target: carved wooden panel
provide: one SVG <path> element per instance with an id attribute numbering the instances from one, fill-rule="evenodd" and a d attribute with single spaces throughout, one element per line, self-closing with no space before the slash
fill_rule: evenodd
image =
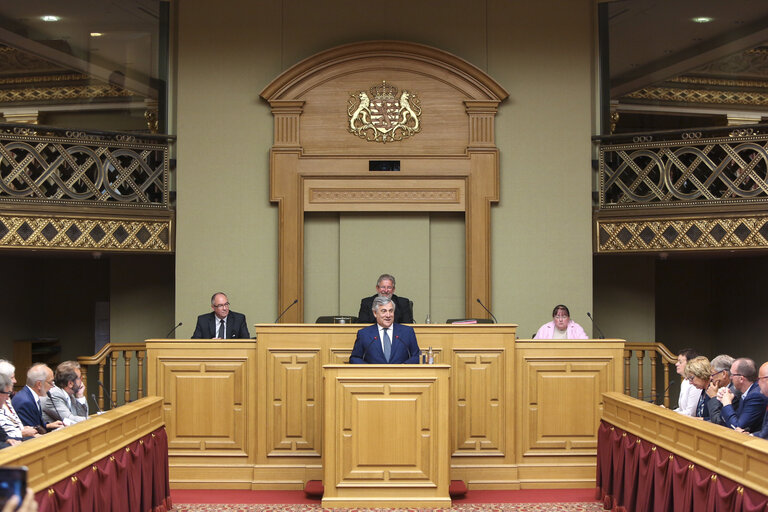
<path id="1" fill-rule="evenodd" d="M 523 448 L 527 454 L 538 452 L 545 454 L 582 454 L 586 451 L 593 452 L 596 448 L 596 433 L 602 411 L 601 393 L 609 390 L 610 372 L 614 363 L 610 358 L 576 358 L 567 357 L 526 358 L 523 370 L 523 415 L 521 419 L 523 435 Z"/>
<path id="2" fill-rule="evenodd" d="M 321 401 L 322 383 L 322 368 L 321 353 L 319 349 L 296 349 L 286 350 L 272 349 L 267 352 L 267 385 L 266 396 L 268 400 L 266 430 L 268 444 L 267 449 L 269 455 L 312 455 L 319 456 L 322 437 L 322 405 Z"/>
<path id="3" fill-rule="evenodd" d="M 452 449 L 454 455 L 483 455 L 487 454 L 498 455 L 504 451 L 504 375 L 503 350 L 483 352 L 475 351 L 458 351 L 454 352 L 452 364 L 453 370 L 452 376 L 455 416 L 455 432 Z"/>
<path id="4" fill-rule="evenodd" d="M 327 429 L 324 434 L 324 486 L 323 506 L 402 507 L 444 506 L 451 504 L 448 495 L 449 471 L 449 416 L 447 404 L 449 393 L 449 367 L 445 365 L 418 366 L 414 365 L 326 365 L 325 370 L 324 393 Z"/>
<path id="5" fill-rule="evenodd" d="M 339 469 L 343 480 L 352 479 L 360 482 L 405 480 L 410 481 L 430 481 L 434 474 L 429 454 L 434 450 L 436 419 L 432 413 L 433 395 L 433 383 L 399 383 L 394 378 L 392 382 L 371 384 L 350 382 L 340 384 L 338 389 L 340 404 L 343 416 L 340 433 L 341 449 L 351 457 L 342 459 Z"/>
<path id="6" fill-rule="evenodd" d="M 244 399 L 247 395 L 245 375 L 247 363 L 245 358 L 230 358 L 226 360 L 214 361 L 194 357 L 181 359 L 171 358 L 158 360 L 160 385 L 165 391 L 164 411 L 168 427 L 169 451 L 188 450 L 199 452 L 214 452 L 245 455 L 247 430 Z"/>

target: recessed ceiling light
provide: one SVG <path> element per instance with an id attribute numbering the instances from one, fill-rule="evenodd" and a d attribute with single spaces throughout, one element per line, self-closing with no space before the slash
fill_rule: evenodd
<path id="1" fill-rule="evenodd" d="M 698 17 L 695 17 L 690 20 L 696 23 L 709 23 L 713 21 L 715 19 L 711 17 L 702 16 Z"/>
<path id="2" fill-rule="evenodd" d="M 90 35 L 92 37 L 100 37 L 104 34 L 100 32 L 91 32 Z"/>
<path id="3" fill-rule="evenodd" d="M 62 19 L 58 16 L 52 15 L 44 15 L 39 18 L 43 21 L 48 22 L 56 22 Z"/>

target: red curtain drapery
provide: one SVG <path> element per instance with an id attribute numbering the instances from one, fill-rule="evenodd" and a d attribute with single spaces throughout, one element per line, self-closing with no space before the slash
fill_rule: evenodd
<path id="1" fill-rule="evenodd" d="M 768 512 L 768 497 L 671 453 L 602 420 L 598 432 L 597 470 L 596 474 L 597 498 L 603 501 L 605 509 L 632 512 Z"/>
<path id="2" fill-rule="evenodd" d="M 168 463 L 168 442 L 165 428 L 160 428 L 123 448 L 47 488 L 37 492 L 36 497 L 40 512 L 80 512 L 103 511 L 126 512 L 164 512 L 171 509 Z"/>

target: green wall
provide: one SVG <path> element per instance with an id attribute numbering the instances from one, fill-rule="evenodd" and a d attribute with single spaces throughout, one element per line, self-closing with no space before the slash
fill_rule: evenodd
<path id="1" fill-rule="evenodd" d="M 175 58 L 178 177 L 178 220 L 176 270 L 176 319 L 191 326 L 178 336 L 191 334 L 195 315 L 209 311 L 208 300 L 214 290 L 227 290 L 234 310 L 246 313 L 249 323 L 273 321 L 277 315 L 277 206 L 269 202 L 268 154 L 272 139 L 272 114 L 257 94 L 280 73 L 302 59 L 340 44 L 373 39 L 399 39 L 431 45 L 456 54 L 487 72 L 511 94 L 501 106 L 496 123 L 497 144 L 501 152 L 501 201 L 492 208 L 492 309 L 501 322 L 518 322 L 525 337 L 549 319 L 553 304 L 564 302 L 572 308 L 574 319 L 590 329 L 584 314 L 592 305 L 590 164 L 594 62 L 594 8 L 591 1 L 458 1 L 390 2 L 380 11 L 360 2 L 223 1 L 214 8 L 205 0 L 187 0 L 175 4 L 178 37 Z M 305 233 L 305 318 L 337 312 L 356 314 L 361 296 L 372 294 L 377 275 L 389 271 L 398 277 L 398 292 L 414 300 L 416 321 L 422 322 L 429 309 L 434 322 L 464 314 L 463 218 L 435 215 L 308 215 Z M 380 258 L 363 249 L 379 238 L 381 232 L 408 244 L 404 254 L 390 251 Z M 386 22 L 373 12 L 392 13 L 397 22 Z"/>

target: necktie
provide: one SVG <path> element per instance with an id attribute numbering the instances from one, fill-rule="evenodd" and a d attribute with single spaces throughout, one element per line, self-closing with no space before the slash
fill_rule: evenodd
<path id="1" fill-rule="evenodd" d="M 383 350 L 386 360 L 389 361 L 391 352 L 391 340 L 388 334 L 387 329 L 383 329 Z"/>
<path id="2" fill-rule="evenodd" d="M 219 319 L 219 327 L 217 337 L 221 339 L 225 339 L 225 323 L 223 319 Z"/>

